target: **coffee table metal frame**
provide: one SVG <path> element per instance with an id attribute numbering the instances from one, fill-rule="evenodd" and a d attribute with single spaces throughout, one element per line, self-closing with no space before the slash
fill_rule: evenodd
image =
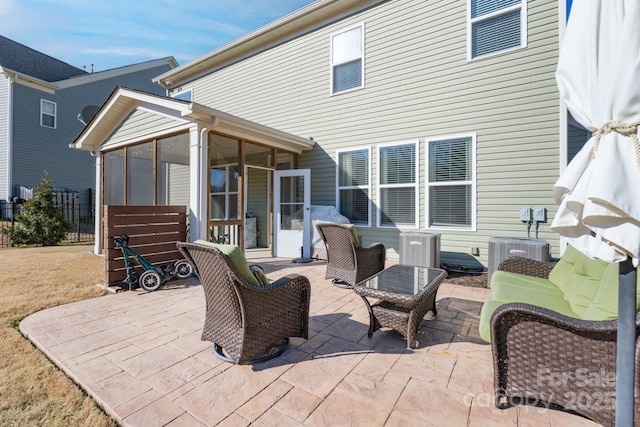
<path id="1" fill-rule="evenodd" d="M 437 314 L 436 305 L 436 296 L 438 288 L 447 275 L 446 270 L 404 265 L 394 265 L 357 284 L 353 288 L 356 293 L 362 297 L 368 309 L 370 317 L 370 325 L 367 337 L 371 338 L 373 333 L 382 327 L 392 328 L 402 334 L 406 339 L 408 348 L 417 348 L 418 343 L 415 338 L 422 321 L 427 312 L 432 311 L 434 316 Z M 409 283 L 399 283 L 398 278 L 405 276 L 410 273 L 415 276 L 416 269 L 431 270 L 431 275 L 428 271 L 424 271 L 424 280 L 429 280 L 422 289 L 415 291 L 415 279 Z M 394 280 L 393 286 L 401 292 L 395 292 L 372 288 L 367 286 L 374 278 L 390 280 Z M 369 303 L 369 298 L 379 299 L 373 305 Z"/>

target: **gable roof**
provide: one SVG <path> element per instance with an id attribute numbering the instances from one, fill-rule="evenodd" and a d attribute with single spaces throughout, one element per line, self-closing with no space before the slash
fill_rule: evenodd
<path id="1" fill-rule="evenodd" d="M 65 79 L 84 74 L 88 72 L 42 53 L 0 35 L 0 67 L 7 68 L 28 75 L 47 82 L 51 82 Z"/>
<path id="2" fill-rule="evenodd" d="M 217 131 L 289 151 L 299 153 L 304 150 L 312 149 L 315 143 L 311 140 L 268 127 L 200 104 L 168 97 L 147 92 L 123 87 L 117 87 L 77 138 L 70 146 L 79 149 L 95 153 L 122 123 L 131 112 L 138 108 L 143 108 L 165 116 L 170 116 L 183 123 L 190 122 L 196 122 L 207 123 L 207 129 Z"/>
<path id="3" fill-rule="evenodd" d="M 316 0 L 308 5 L 237 39 L 157 77 L 152 80 L 168 89 L 172 89 L 214 71 L 249 57 L 255 54 L 293 39 L 320 27 L 388 0 Z"/>

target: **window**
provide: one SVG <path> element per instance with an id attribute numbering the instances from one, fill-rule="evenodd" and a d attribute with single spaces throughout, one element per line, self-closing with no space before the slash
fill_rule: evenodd
<path id="1" fill-rule="evenodd" d="M 45 127 L 56 128 L 56 113 L 57 107 L 56 103 L 48 100 L 41 99 L 40 108 L 40 125 Z"/>
<path id="2" fill-rule="evenodd" d="M 187 101 L 192 101 L 192 89 L 188 89 L 188 90 L 178 92 L 172 96 L 174 97 L 172 98 Z"/>
<path id="3" fill-rule="evenodd" d="M 378 157 L 379 197 L 378 226 L 418 228 L 417 203 L 417 142 L 410 142 L 396 145 L 380 146 L 378 150 Z"/>
<path id="4" fill-rule="evenodd" d="M 108 205 L 184 205 L 189 206 L 189 137 L 188 132 L 167 137 L 107 152 L 102 153 L 103 175 L 103 204 Z"/>
<path id="5" fill-rule="evenodd" d="M 431 140 L 427 140 L 427 161 L 426 196 L 427 227 L 475 229 L 475 144 L 476 136 L 472 134 Z"/>
<path id="6" fill-rule="evenodd" d="M 361 24 L 331 36 L 331 91 L 333 94 L 364 87 L 364 24 Z"/>
<path id="7" fill-rule="evenodd" d="M 468 34 L 469 42 L 468 58 L 471 59 L 509 50 L 526 46 L 526 30 L 527 22 L 525 0 L 469 0 Z"/>
<path id="8" fill-rule="evenodd" d="M 157 140 L 156 149 L 156 205 L 182 205 L 189 206 L 190 183 L 189 152 L 188 148 L 189 144 L 189 137 L 187 133 L 181 134 Z"/>
<path id="9" fill-rule="evenodd" d="M 210 204 L 210 218 L 213 220 L 238 219 L 238 186 L 239 172 L 237 164 L 210 168 L 210 195 L 211 199 Z"/>
<path id="10" fill-rule="evenodd" d="M 352 223 L 366 226 L 370 226 L 370 188 L 369 184 L 370 180 L 370 150 L 366 148 L 361 149 L 338 152 L 337 172 L 337 191 L 338 209 L 340 213 L 348 218 Z"/>
<path id="11" fill-rule="evenodd" d="M 154 153 L 153 142 L 148 142 L 133 146 L 127 148 L 127 152 L 126 163 L 127 169 L 126 173 L 127 177 L 127 205 L 154 205 Z"/>

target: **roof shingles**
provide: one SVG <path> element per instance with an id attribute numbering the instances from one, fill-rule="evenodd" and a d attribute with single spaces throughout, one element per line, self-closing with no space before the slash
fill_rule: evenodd
<path id="1" fill-rule="evenodd" d="M 6 68 L 49 82 L 53 82 L 62 80 L 79 75 L 86 74 L 86 71 L 80 69 L 9 39 L 0 35 L 0 66 Z"/>

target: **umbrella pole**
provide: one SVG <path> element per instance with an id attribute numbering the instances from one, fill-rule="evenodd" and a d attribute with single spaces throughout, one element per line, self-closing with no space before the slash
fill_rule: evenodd
<path id="1" fill-rule="evenodd" d="M 635 369 L 635 335 L 636 301 L 636 287 L 637 273 L 630 258 L 620 264 L 619 277 L 619 311 L 617 336 L 616 377 L 616 427 L 632 426 L 634 418 L 634 391 Z"/>

